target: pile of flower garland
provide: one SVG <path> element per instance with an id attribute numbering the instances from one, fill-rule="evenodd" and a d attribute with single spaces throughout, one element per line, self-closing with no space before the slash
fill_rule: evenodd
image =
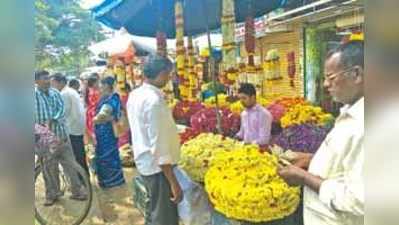
<path id="1" fill-rule="evenodd" d="M 279 123 L 281 119 L 286 113 L 288 111 L 293 107 L 297 105 L 306 105 L 310 104 L 303 99 L 298 97 L 294 98 L 283 97 L 276 100 L 267 106 L 267 108 L 271 113 L 273 117 L 273 122 Z"/>
<path id="2" fill-rule="evenodd" d="M 173 116 L 175 120 L 181 123 L 185 124 L 189 124 L 192 115 L 193 115 L 197 112 L 204 108 L 204 107 L 200 102 L 196 101 L 180 101 L 174 106 L 173 111 Z"/>
<path id="3" fill-rule="evenodd" d="M 323 111 L 320 107 L 314 106 L 302 98 L 282 98 L 277 100 L 267 108 L 272 114 L 275 123 L 279 123 L 283 129 L 273 140 L 273 143 L 287 150 L 290 149 L 294 151 L 315 153 L 325 138 L 329 130 L 334 119 L 332 115 Z"/>
<path id="4" fill-rule="evenodd" d="M 277 165 L 278 161 L 277 157 L 266 153 L 260 153 L 258 147 L 253 145 L 247 145 L 233 151 L 219 154 L 215 157 L 205 177 L 205 187 L 210 199 L 216 210 L 230 218 L 254 222 L 263 222 L 270 221 L 282 218 L 291 214 L 295 211 L 299 203 L 300 199 L 299 195 L 300 191 L 298 187 L 291 187 L 280 178 L 277 173 Z"/>
<path id="5" fill-rule="evenodd" d="M 311 104 L 304 99 L 305 98 L 297 97 L 292 97 L 294 98 L 287 97 L 283 97 L 278 99 L 273 103 L 281 105 L 288 110 L 289 109 L 294 106 L 297 105 L 306 105 Z"/>
<path id="6" fill-rule="evenodd" d="M 241 101 L 237 101 L 233 103 L 232 102 L 229 106 L 229 108 L 233 113 L 237 114 L 241 114 L 242 110 L 243 112 L 245 108 L 242 104 Z"/>
<path id="7" fill-rule="evenodd" d="M 242 104 L 240 100 L 234 102 L 229 105 L 230 110 L 234 113 L 239 114 L 245 110 L 245 108 Z M 265 107 L 269 106 L 272 103 L 269 100 L 260 96 L 257 96 L 257 103 L 262 106 Z"/>
<path id="8" fill-rule="evenodd" d="M 277 136 L 274 140 L 274 144 L 275 144 L 287 150 L 289 149 L 294 151 L 299 152 L 315 153 L 318 149 L 325 138 L 330 128 L 326 126 L 318 126 L 311 124 L 305 123 L 307 124 L 294 125 L 289 127 L 285 129 L 279 134 Z"/>
<path id="9" fill-rule="evenodd" d="M 219 107 L 225 107 L 229 106 L 229 102 L 227 100 L 228 96 L 224 94 L 218 94 L 218 103 Z M 216 107 L 216 98 L 217 97 L 213 96 L 206 99 L 203 104 L 208 108 Z"/>
<path id="10" fill-rule="evenodd" d="M 217 126 L 217 117 L 215 108 L 205 108 L 194 114 L 191 118 L 190 122 L 192 129 L 196 130 L 202 133 L 218 133 Z M 234 137 L 240 129 L 240 123 L 241 123 L 239 114 L 232 113 L 228 108 L 220 108 L 219 111 L 221 118 L 221 126 L 223 135 L 229 137 Z"/>
<path id="11" fill-rule="evenodd" d="M 298 104 L 289 109 L 281 119 L 281 126 L 284 128 L 295 125 L 298 125 L 308 123 L 313 123 L 319 126 L 323 126 L 329 123 L 333 120 L 333 116 L 330 114 L 323 112 L 323 110 L 319 107 L 314 106 L 310 105 Z"/>
<path id="12" fill-rule="evenodd" d="M 200 131 L 192 129 L 193 128 L 187 128 L 183 131 L 185 132 L 179 134 L 180 138 L 180 143 L 183 144 L 199 135 L 200 133 Z"/>
<path id="13" fill-rule="evenodd" d="M 186 171 L 189 176 L 195 181 L 199 182 L 203 182 L 205 174 L 214 158 L 221 153 L 230 151 L 239 148 L 244 145 L 242 143 L 232 139 L 223 137 L 223 136 L 210 133 L 202 133 L 195 138 L 188 141 L 182 145 L 181 150 L 181 156 L 179 166 Z"/>

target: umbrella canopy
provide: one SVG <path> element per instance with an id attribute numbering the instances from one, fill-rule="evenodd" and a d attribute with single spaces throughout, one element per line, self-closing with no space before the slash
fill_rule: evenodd
<path id="1" fill-rule="evenodd" d="M 140 56 L 144 56 L 148 54 L 154 54 L 156 51 L 156 39 L 151 37 L 144 37 L 140 36 L 132 35 L 121 29 L 116 36 L 94 44 L 89 46 L 89 50 L 96 56 L 102 53 L 106 53 L 109 55 L 113 55 L 121 53 L 126 51 L 130 43 L 134 45 L 135 51 L 135 55 Z M 208 47 L 207 37 L 206 35 L 202 35 L 194 38 L 195 47 L 196 45 L 201 50 Z M 211 34 L 210 37 L 214 46 L 222 47 L 222 36 L 219 34 Z M 167 43 L 168 49 L 175 50 L 176 43 L 175 39 L 167 39 Z"/>
<path id="2" fill-rule="evenodd" d="M 114 29 L 119 29 L 123 27 L 130 33 L 135 35 L 144 36 L 155 37 L 157 31 L 161 31 L 165 32 L 168 38 L 175 38 L 175 10 L 174 5 L 176 0 L 104 0 L 101 4 L 91 9 L 96 20 Z M 210 30 L 218 29 L 221 25 L 222 0 L 183 0 L 184 14 L 184 25 L 185 35 L 195 35 L 207 32 L 207 22 Z M 243 22 L 247 16 L 252 15 L 256 17 L 262 16 L 267 13 L 275 9 L 283 6 L 286 0 L 235 0 L 236 23 Z M 252 9 L 249 11 L 249 2 L 252 2 Z"/>
<path id="3" fill-rule="evenodd" d="M 113 55 L 125 52 L 132 43 L 135 49 L 135 54 L 138 56 L 144 56 L 150 54 L 156 53 L 156 43 L 152 44 L 151 41 L 143 40 L 144 38 L 131 35 L 127 33 L 121 33 L 116 36 L 94 44 L 90 46 L 89 45 L 89 49 L 94 55 L 98 55 L 105 52 L 109 55 Z M 152 38 L 145 38 L 147 39 L 154 39 Z"/>

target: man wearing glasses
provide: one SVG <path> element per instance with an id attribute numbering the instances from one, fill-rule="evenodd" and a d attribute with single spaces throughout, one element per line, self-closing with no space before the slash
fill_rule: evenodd
<path id="1" fill-rule="evenodd" d="M 289 166 L 279 167 L 279 174 L 290 185 L 304 186 L 304 225 L 357 225 L 364 224 L 364 196 L 363 173 L 364 108 L 364 96 L 363 92 L 364 76 L 364 52 L 363 42 L 353 41 L 341 46 L 327 56 L 324 69 L 325 75 L 324 86 L 329 92 L 335 101 L 345 104 L 331 131 L 315 154 L 299 153 Z"/>

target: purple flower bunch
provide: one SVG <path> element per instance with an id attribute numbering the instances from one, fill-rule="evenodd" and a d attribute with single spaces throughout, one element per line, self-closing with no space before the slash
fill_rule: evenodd
<path id="1" fill-rule="evenodd" d="M 330 130 L 330 127 L 326 126 L 322 127 L 314 124 L 308 123 L 298 125 L 294 125 L 286 128 L 274 139 L 273 144 L 279 145 L 281 147 L 287 150 L 289 149 L 293 151 L 311 153 L 315 153 L 318 149 Z"/>

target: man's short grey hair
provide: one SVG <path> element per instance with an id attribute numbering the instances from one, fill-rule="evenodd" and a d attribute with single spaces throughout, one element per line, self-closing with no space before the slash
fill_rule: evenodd
<path id="1" fill-rule="evenodd" d="M 341 63 L 342 67 L 347 69 L 351 67 L 358 66 L 359 66 L 364 69 L 364 42 L 362 41 L 351 41 L 349 42 L 344 44 L 340 46 L 336 49 L 328 53 L 327 59 L 328 58 L 329 58 L 336 53 L 341 53 L 340 62 Z"/>
<path id="2" fill-rule="evenodd" d="M 144 76 L 150 79 L 155 79 L 159 76 L 161 72 L 163 72 L 168 71 L 166 72 L 172 71 L 173 68 L 173 64 L 169 58 L 163 56 L 157 55 L 151 55 L 145 62 L 144 64 L 143 71 Z"/>

